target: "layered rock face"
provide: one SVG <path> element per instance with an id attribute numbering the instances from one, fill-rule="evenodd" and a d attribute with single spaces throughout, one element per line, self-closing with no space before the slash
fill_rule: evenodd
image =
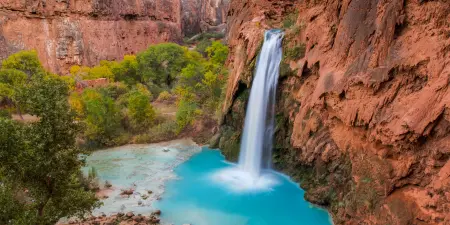
<path id="1" fill-rule="evenodd" d="M 187 36 L 191 36 L 203 32 L 213 31 L 218 32 L 225 32 L 226 23 L 228 8 L 229 8 L 230 0 L 181 0 L 182 6 L 182 26 L 184 31 Z"/>
<path id="2" fill-rule="evenodd" d="M 220 23 L 223 19 L 223 14 L 210 13 L 211 11 L 218 12 L 226 9 L 227 5 L 222 3 L 202 5 L 194 0 L 141 0 L 61 0 L 57 1 L 35 0 L 20 1 L 14 0 L 0 0 L 0 59 L 7 57 L 11 53 L 25 49 L 36 49 L 42 62 L 47 68 L 57 73 L 66 73 L 71 65 L 93 65 L 104 59 L 109 60 L 121 59 L 125 54 L 134 54 L 147 48 L 150 44 L 169 41 L 174 42 L 180 42 L 185 34 L 182 30 L 197 32 L 201 30 L 190 27 L 200 27 L 200 23 L 211 20 Z M 185 17 L 181 15 L 189 13 L 197 15 L 201 18 L 188 26 L 183 26 Z M 192 3 L 193 8 L 184 8 L 185 2 Z M 198 8 L 205 8 L 197 13 L 187 11 L 194 10 Z M 206 2 L 216 2 L 212 0 Z"/>
<path id="3" fill-rule="evenodd" d="M 241 1 L 233 0 L 230 7 L 228 28 L 231 51 L 229 62 L 231 69 L 221 130 L 220 146 L 229 158 L 236 158 L 254 65 L 265 29 L 286 25 L 285 54 L 279 90 L 274 165 L 301 181 L 308 200 L 328 208 L 332 214 L 336 224 L 450 224 L 450 4 L 444 0 L 427 1 L 411 0 L 357 0 L 303 1 L 285 0 L 281 1 L 259 0 Z"/>

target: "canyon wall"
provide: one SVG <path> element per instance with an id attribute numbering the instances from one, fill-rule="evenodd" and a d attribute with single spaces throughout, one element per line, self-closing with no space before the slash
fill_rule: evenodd
<path id="1" fill-rule="evenodd" d="M 420 0 L 329 0 L 325 1 L 265 0 L 231 0 L 228 22 L 230 53 L 228 62 L 231 69 L 218 142 L 228 159 L 236 159 L 256 57 L 262 43 L 264 29 L 284 27 L 286 33 L 278 94 L 276 138 L 274 145 L 274 166 L 294 177 L 306 191 L 305 199 L 327 208 L 332 213 L 335 224 L 450 224 L 450 3 L 445 0 L 424 1 Z"/>
<path id="2" fill-rule="evenodd" d="M 145 49 L 151 44 L 163 42 L 181 42 L 184 35 L 208 31 L 208 27 L 201 29 L 201 24 L 207 23 L 211 26 L 220 26 L 224 20 L 224 11 L 227 11 L 228 3 L 224 0 L 80 0 L 59 0 L 55 1 L 37 0 L 0 0 L 0 60 L 15 52 L 25 49 L 36 49 L 44 66 L 54 72 L 64 74 L 73 65 L 95 65 L 101 60 L 119 60 L 126 54 L 134 54 Z M 186 15 L 195 15 L 199 18 L 188 24 Z"/>

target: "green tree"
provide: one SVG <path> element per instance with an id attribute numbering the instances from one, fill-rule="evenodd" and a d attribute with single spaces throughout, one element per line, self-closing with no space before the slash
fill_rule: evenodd
<path id="1" fill-rule="evenodd" d="M 55 224 L 61 217 L 79 216 L 91 211 L 98 204 L 94 193 L 84 190 L 77 178 L 82 163 L 77 156 L 85 152 L 76 147 L 75 139 L 80 130 L 79 126 L 74 120 L 74 114 L 70 109 L 68 102 L 68 85 L 62 80 L 49 75 L 48 77 L 33 80 L 25 91 L 21 95 L 19 99 L 27 106 L 29 113 L 38 117 L 39 121 L 29 124 L 18 123 L 7 119 L 0 118 L 0 176 L 2 187 L 2 195 L 7 196 L 8 192 L 14 196 L 23 195 L 23 199 L 2 197 L 6 201 L 19 201 L 22 213 L 12 216 L 13 221 L 0 221 L 1 224 Z M 0 204 L 0 211 L 16 210 L 10 206 Z M 7 186 L 2 184 L 10 184 L 16 188 L 8 191 Z"/>
<path id="2" fill-rule="evenodd" d="M 17 99 L 18 94 L 24 89 L 27 80 L 27 76 L 24 72 L 14 69 L 0 69 L 0 103 L 4 102 L 10 107 L 15 107 L 19 115 L 22 116 L 21 107 Z"/>
<path id="3" fill-rule="evenodd" d="M 212 41 L 208 39 L 204 39 L 200 41 L 197 45 L 195 49 L 196 51 L 200 53 L 204 56 L 206 57 L 208 54 L 207 55 L 206 49 L 211 46 L 212 42 Z"/>
<path id="4" fill-rule="evenodd" d="M 213 63 L 223 65 L 225 62 L 228 56 L 229 50 L 227 46 L 223 44 L 219 41 L 214 41 L 211 46 L 206 49 L 207 54 L 208 52 L 208 57 L 210 58 Z"/>
<path id="5" fill-rule="evenodd" d="M 170 43 L 165 43 L 151 46 L 145 51 L 137 55 L 138 68 L 138 72 L 142 75 L 143 79 L 147 82 L 149 81 L 161 87 L 165 86 L 170 88 L 178 75 L 181 71 L 186 65 L 187 61 L 185 57 L 185 52 L 184 48 L 176 44 Z"/>
<path id="6" fill-rule="evenodd" d="M 196 117 L 201 113 L 198 109 L 198 108 L 197 104 L 193 101 L 189 99 L 181 99 L 178 104 L 178 109 L 176 113 L 176 119 L 178 127 L 177 128 L 177 133 L 180 133 L 187 125 L 192 124 L 195 120 Z"/>
<path id="7" fill-rule="evenodd" d="M 15 69 L 23 72 L 29 76 L 29 77 L 34 76 L 40 75 L 42 76 L 46 74 L 46 73 L 39 60 L 36 51 L 32 50 L 33 51 L 21 51 L 17 53 L 10 55 L 7 59 L 3 60 L 2 64 L 2 68 L 5 69 Z"/>
<path id="8" fill-rule="evenodd" d="M 184 68 L 183 68 L 179 76 L 179 85 L 184 86 L 184 87 L 189 86 L 193 87 L 197 84 L 201 82 L 204 76 L 204 68 L 201 64 L 197 63 L 191 63 Z"/>
<path id="9" fill-rule="evenodd" d="M 139 82 L 144 82 L 137 72 L 138 70 L 138 65 L 136 56 L 132 55 L 125 55 L 122 61 L 118 62 L 102 61 L 101 64 L 108 66 L 113 74 L 114 74 L 116 80 L 124 82 L 129 85 L 134 85 Z"/>
<path id="10" fill-rule="evenodd" d="M 136 89 L 131 92 L 128 97 L 128 111 L 130 118 L 131 125 L 135 131 L 142 131 L 147 129 L 153 124 L 156 114 L 154 110 L 152 105 L 150 104 L 151 96 L 150 92 L 142 85 L 138 85 Z"/>
<path id="11" fill-rule="evenodd" d="M 86 125 L 85 137 L 90 141 L 102 146 L 109 146 L 114 145 L 114 139 L 119 136 L 119 132 L 121 131 L 120 120 L 121 120 L 120 111 L 118 107 L 112 98 L 101 93 L 95 89 L 87 89 L 82 93 L 83 108 L 85 118 L 84 121 Z"/>

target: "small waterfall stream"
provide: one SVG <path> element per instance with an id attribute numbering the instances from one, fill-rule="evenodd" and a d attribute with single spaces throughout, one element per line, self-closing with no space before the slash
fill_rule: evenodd
<path id="1" fill-rule="evenodd" d="M 270 171 L 265 171 L 265 169 L 270 169 L 271 164 L 274 129 L 274 120 L 276 96 L 276 90 L 278 82 L 279 72 L 279 68 L 282 57 L 282 41 L 285 34 L 280 30 L 267 30 L 265 34 L 264 44 L 258 57 L 257 65 L 248 103 L 240 151 L 239 163 L 237 167 L 224 170 L 214 174 L 213 178 L 234 190 L 240 192 L 244 191 L 265 190 L 270 189 L 276 185 L 278 181 Z"/>
<path id="2" fill-rule="evenodd" d="M 247 108 L 245 120 L 244 130 L 241 142 L 239 166 L 245 171 L 256 177 L 260 175 L 261 169 L 270 168 L 272 155 L 272 147 L 274 127 L 274 118 L 276 91 L 279 74 L 279 68 L 282 57 L 282 40 L 284 36 L 283 32 L 279 30 L 270 30 L 265 33 L 264 44 L 260 53 L 257 63 L 256 71 Z"/>

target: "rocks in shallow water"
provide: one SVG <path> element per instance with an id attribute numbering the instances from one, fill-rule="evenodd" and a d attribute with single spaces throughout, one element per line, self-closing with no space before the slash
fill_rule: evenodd
<path id="1" fill-rule="evenodd" d="M 99 198 L 105 200 L 103 199 L 107 199 L 110 198 L 106 195 L 102 195 L 104 196 L 100 196 Z"/>
<path id="2" fill-rule="evenodd" d="M 121 195 L 128 195 L 128 196 L 133 194 L 134 193 L 134 189 L 124 189 L 126 190 L 121 190 Z"/>
<path id="3" fill-rule="evenodd" d="M 148 195 L 144 194 L 145 195 L 141 195 L 141 198 L 144 200 L 146 200 L 150 197 Z"/>
<path id="4" fill-rule="evenodd" d="M 138 222 L 140 222 L 144 219 L 140 216 L 134 216 L 133 215 L 132 220 Z"/>
<path id="5" fill-rule="evenodd" d="M 140 199 L 138 202 L 138 205 L 142 205 L 143 203 Z"/>
<path id="6" fill-rule="evenodd" d="M 112 186 L 112 185 L 109 181 L 105 181 L 105 183 L 104 187 L 107 188 L 111 188 Z"/>
<path id="7" fill-rule="evenodd" d="M 147 189 L 148 194 L 152 194 L 153 192 L 154 191 L 148 190 Z"/>
<path id="8" fill-rule="evenodd" d="M 152 214 L 152 216 L 157 215 L 161 215 L 161 210 L 154 210 L 156 211 L 152 212 L 151 216 Z"/>
<path id="9" fill-rule="evenodd" d="M 166 148 L 165 149 L 164 147 L 163 152 L 169 152 L 170 150 Z"/>
<path id="10" fill-rule="evenodd" d="M 63 225 L 72 224 L 95 225 L 115 225 L 119 224 L 130 225 L 155 225 L 160 224 L 160 220 L 158 215 L 162 212 L 158 210 L 154 212 L 149 216 L 144 216 L 140 214 L 135 215 L 132 211 L 125 214 L 122 212 L 120 212 L 115 215 L 107 216 L 102 214 L 102 215 L 97 217 L 93 216 L 87 219 L 80 221 L 75 218 L 70 219 L 67 224 L 60 224 Z"/>

